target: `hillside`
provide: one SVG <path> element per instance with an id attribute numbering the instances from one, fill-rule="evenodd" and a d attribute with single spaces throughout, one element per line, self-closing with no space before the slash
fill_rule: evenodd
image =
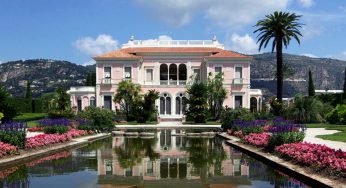
<path id="1" fill-rule="evenodd" d="M 291 74 L 285 78 L 284 85 L 284 97 L 291 97 L 298 93 L 307 94 L 308 73 L 309 69 L 312 71 L 315 89 L 342 89 L 344 81 L 344 71 L 346 67 L 346 61 L 344 61 L 326 58 L 314 58 L 303 56 L 287 54 L 284 54 L 284 61 L 291 69 Z M 264 95 L 267 96 L 275 95 L 276 91 L 276 81 L 274 76 L 276 71 L 276 60 L 275 53 L 267 53 L 263 54 L 255 55 L 251 65 L 251 88 L 259 88 L 264 90 Z"/>
<path id="2" fill-rule="evenodd" d="M 52 92 L 60 86 L 66 87 L 84 85 L 85 79 L 88 72 L 95 71 L 95 65 L 86 67 L 66 61 L 39 59 L 33 59 L 35 60 L 15 61 L 0 64 L 0 80 L 14 97 L 23 97 L 25 92 L 26 80 L 32 81 L 32 88 L 34 97 L 38 96 L 42 93 Z M 346 61 L 337 60 L 325 58 L 312 58 L 303 56 L 284 54 L 284 62 L 288 64 L 291 69 L 292 74 L 287 77 L 284 84 L 284 97 L 291 97 L 298 93 L 306 93 L 307 89 L 308 69 L 312 71 L 316 89 L 342 89 L 344 78 L 344 72 L 346 65 Z M 276 91 L 276 81 L 274 77 L 276 66 L 275 54 L 269 53 L 253 55 L 254 58 L 251 65 L 251 88 L 258 88 L 263 89 L 265 97 L 275 95 Z"/>
<path id="3" fill-rule="evenodd" d="M 67 61 L 52 60 L 42 59 L 32 59 L 34 60 L 17 61 L 13 61 L 1 64 L 0 65 L 0 81 L 8 90 L 14 97 L 23 97 L 25 94 L 26 81 L 30 79 L 32 88 L 33 96 L 36 97 L 42 93 L 46 93 L 54 91 L 60 86 L 68 88 L 71 86 L 83 85 L 85 81 L 87 73 L 96 69 L 92 66 L 85 67 L 80 65 L 77 65 Z"/>

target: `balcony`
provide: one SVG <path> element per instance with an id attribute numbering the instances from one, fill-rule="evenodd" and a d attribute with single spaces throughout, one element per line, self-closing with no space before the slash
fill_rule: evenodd
<path id="1" fill-rule="evenodd" d="M 115 84 L 115 79 L 108 78 L 104 78 L 101 80 L 101 84 L 106 85 L 108 85 Z"/>
<path id="2" fill-rule="evenodd" d="M 233 84 L 236 85 L 240 85 L 244 84 L 243 79 L 244 78 L 234 78 L 233 80 Z"/>

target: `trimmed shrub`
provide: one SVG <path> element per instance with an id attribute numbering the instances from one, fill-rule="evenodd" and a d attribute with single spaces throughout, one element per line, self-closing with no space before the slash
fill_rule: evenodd
<path id="1" fill-rule="evenodd" d="M 0 131 L 0 141 L 6 143 L 10 144 L 14 146 L 16 146 L 20 148 L 24 148 L 25 146 L 26 136 L 26 132 L 24 131 Z"/>
<path id="2" fill-rule="evenodd" d="M 62 134 L 67 132 L 68 131 L 68 127 L 61 125 L 57 125 L 59 126 L 47 126 L 43 128 L 44 133 L 47 134 Z"/>
<path id="3" fill-rule="evenodd" d="M 340 104 L 338 105 L 326 115 L 326 119 L 329 123 L 336 124 L 346 124 L 346 105 L 344 104 L 342 105 Z"/>
<path id="4" fill-rule="evenodd" d="M 221 118 L 222 123 L 222 127 L 224 130 L 231 129 L 234 124 L 236 120 L 248 121 L 252 121 L 255 119 L 253 114 L 247 109 L 242 108 L 230 109 L 228 108 L 222 113 Z"/>
<path id="5" fill-rule="evenodd" d="M 91 126 L 92 124 L 93 129 L 95 129 L 103 131 L 110 131 L 114 126 L 113 120 L 114 118 L 114 112 L 111 111 L 106 109 L 102 109 L 97 107 L 88 107 L 83 111 L 78 114 L 79 118 L 84 119 L 90 120 L 92 122 Z"/>
<path id="6" fill-rule="evenodd" d="M 285 144 L 295 143 L 298 142 L 302 142 L 305 136 L 306 135 L 302 132 L 282 132 L 280 133 L 275 133 L 270 136 L 269 141 L 267 148 L 267 149 L 271 151 L 274 150 L 275 147 L 278 146 Z"/>

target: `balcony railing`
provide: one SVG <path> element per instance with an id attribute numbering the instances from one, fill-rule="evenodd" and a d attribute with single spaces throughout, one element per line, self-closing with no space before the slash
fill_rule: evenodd
<path id="1" fill-rule="evenodd" d="M 108 78 L 104 78 L 101 80 L 101 84 L 102 84 L 106 85 L 115 84 L 115 79 Z"/>
<path id="2" fill-rule="evenodd" d="M 184 80 L 160 80 L 160 85 L 186 85 L 186 82 L 188 81 Z"/>
<path id="3" fill-rule="evenodd" d="M 242 85 L 243 83 L 243 78 L 234 78 L 233 80 L 233 84 L 238 85 Z"/>

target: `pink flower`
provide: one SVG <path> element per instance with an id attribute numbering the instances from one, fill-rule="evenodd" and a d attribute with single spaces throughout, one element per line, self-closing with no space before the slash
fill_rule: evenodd
<path id="1" fill-rule="evenodd" d="M 268 144 L 269 142 L 269 138 L 271 136 L 267 133 L 252 133 L 250 134 L 245 136 L 244 139 L 247 142 L 253 145 L 262 147 L 266 147 Z"/>
<path id="2" fill-rule="evenodd" d="M 17 147 L 7 143 L 1 142 L 0 143 L 0 158 L 1 158 L 7 155 L 12 155 L 18 152 L 18 148 Z"/>

